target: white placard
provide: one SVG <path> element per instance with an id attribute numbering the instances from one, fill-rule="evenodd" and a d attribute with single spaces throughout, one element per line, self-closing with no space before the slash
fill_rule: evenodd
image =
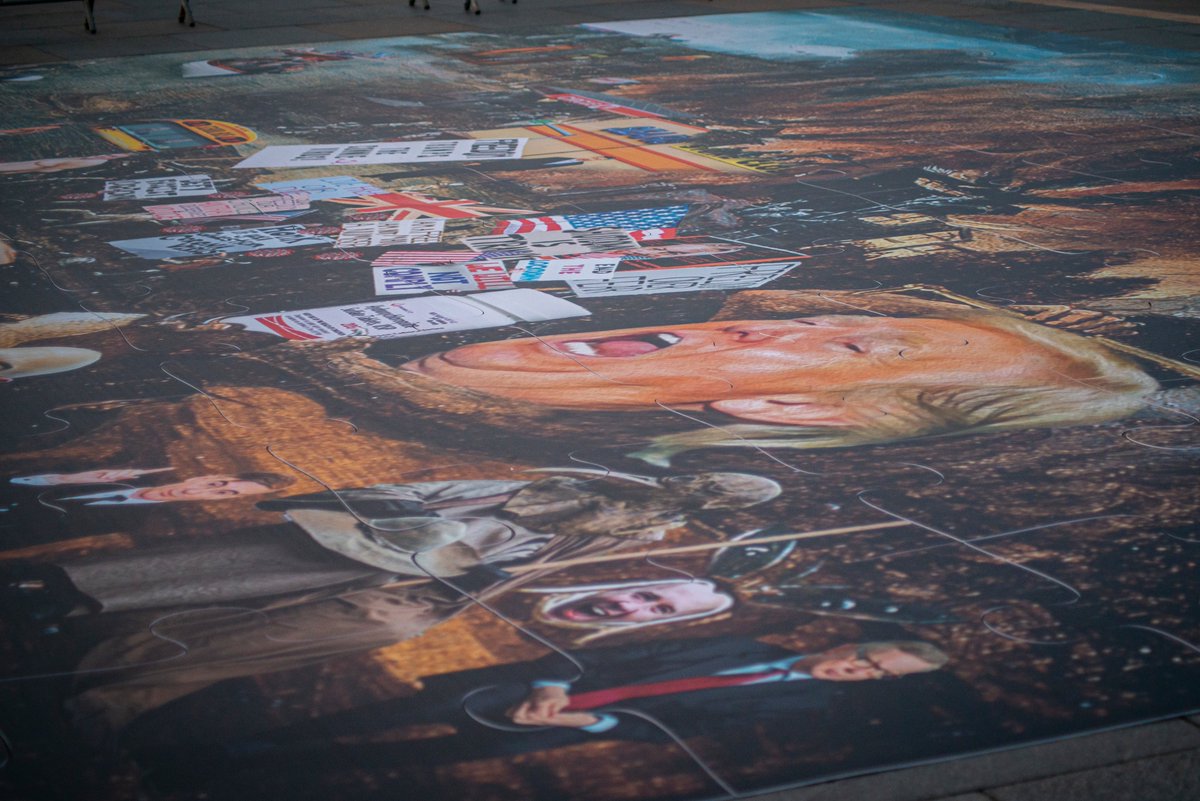
<path id="1" fill-rule="evenodd" d="M 716 290 L 734 290 L 756 288 L 782 276 L 801 262 L 798 261 L 750 264 L 733 264 L 705 267 L 619 272 L 607 278 L 568 281 L 568 285 L 577 297 L 592 297 Z"/>
<path id="2" fill-rule="evenodd" d="M 590 253 L 633 250 L 639 247 L 639 243 L 624 230 L 613 228 L 541 232 L 506 235 L 489 235 L 463 238 L 463 243 L 477 252 L 489 253 L 492 257 L 509 258 L 535 258 Z"/>
<path id="3" fill-rule="evenodd" d="M 304 232 L 304 226 L 290 225 L 159 237 L 114 241 L 109 244 L 143 258 L 150 259 L 212 255 L 222 253 L 235 253 L 267 248 L 287 248 L 320 245 L 329 245 L 334 242 L 327 237 L 314 236 Z"/>
<path id="4" fill-rule="evenodd" d="M 478 261 L 463 264 L 379 267 L 373 268 L 376 295 L 396 295 L 413 294 L 431 291 L 481 291 L 511 289 L 514 285 L 501 261 Z"/>
<path id="5" fill-rule="evenodd" d="M 237 164 L 235 168 L 286 168 L 405 163 L 421 163 L 507 159 L 521 158 L 528 138 L 508 138 L 501 139 L 411 141 L 269 146 Z"/>
<path id="6" fill-rule="evenodd" d="M 519 261 L 512 273 L 512 281 L 520 282 L 559 281 L 612 275 L 621 261 L 619 257 L 607 258 L 547 259 L 528 259 Z"/>
<path id="7" fill-rule="evenodd" d="M 107 181 L 104 190 L 103 200 L 139 200 L 211 195 L 218 192 L 210 176 L 203 174 L 176 176 Z"/>
<path id="8" fill-rule="evenodd" d="M 285 194 L 246 198 L 233 198 L 221 200 L 146 206 L 142 207 L 156 220 L 184 220 L 247 215 L 259 215 L 308 209 L 310 205 L 308 194 L 300 192 Z"/>
<path id="9" fill-rule="evenodd" d="M 422 219 L 399 221 L 369 221 L 344 224 L 337 240 L 337 246 L 343 248 L 374 247 L 439 242 L 445 225 L 445 219 Z"/>
<path id="10" fill-rule="evenodd" d="M 531 289 L 515 289 L 484 295 L 454 296 L 432 295 L 414 298 L 392 299 L 356 304 L 226 318 L 223 322 L 243 325 L 247 330 L 273 334 L 292 340 L 334 340 L 346 337 L 364 336 L 388 339 L 454 331 L 504 326 L 521 321 L 538 321 L 589 315 L 589 310 L 570 301 Z"/>
<path id="11" fill-rule="evenodd" d="M 363 181 L 353 176 L 328 176 L 328 177 L 276 182 L 256 183 L 258 187 L 278 193 L 305 192 L 314 201 L 341 198 L 359 197 L 385 193 L 386 189 Z"/>

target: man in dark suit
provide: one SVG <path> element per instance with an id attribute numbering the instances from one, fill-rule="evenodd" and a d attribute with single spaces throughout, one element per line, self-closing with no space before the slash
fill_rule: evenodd
<path id="1" fill-rule="evenodd" d="M 936 670 L 947 662 L 945 653 L 922 641 L 850 643 L 807 655 L 742 637 L 662 641 L 627 647 L 580 650 L 568 658 L 555 654 L 533 661 L 427 677 L 424 691 L 414 696 L 351 710 L 277 731 L 270 738 L 249 744 L 244 753 L 284 755 L 328 746 L 330 738 L 360 737 L 416 724 L 453 724 L 457 735 L 379 744 L 357 743 L 350 747 L 359 766 L 414 762 L 433 764 L 540 751 L 606 737 L 667 742 L 672 738 L 653 720 L 662 722 L 681 738 L 703 733 L 719 737 L 761 722 L 798 719 L 806 713 L 822 713 L 837 694 L 838 684 L 896 678 Z"/>

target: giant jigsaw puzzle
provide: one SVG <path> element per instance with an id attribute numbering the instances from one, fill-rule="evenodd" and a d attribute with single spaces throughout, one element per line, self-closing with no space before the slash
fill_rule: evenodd
<path id="1" fill-rule="evenodd" d="M 80 799 L 519 799 L 595 801 L 722 798 L 1172 716 L 1200 708 L 1196 426 L 1200 56 L 864 9 L 647 20 L 509 34 L 467 34 L 48 65 L 0 74 L 2 204 L 0 595 L 3 611 L 0 779 L 16 797 Z"/>

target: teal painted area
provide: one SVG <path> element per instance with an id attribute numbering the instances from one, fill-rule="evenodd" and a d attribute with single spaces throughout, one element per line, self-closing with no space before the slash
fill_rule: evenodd
<path id="1" fill-rule="evenodd" d="M 780 61 L 839 62 L 890 53 L 943 51 L 948 58 L 926 62 L 925 74 L 970 74 L 973 80 L 1016 81 L 1049 84 L 1089 83 L 1113 86 L 1142 86 L 1167 83 L 1191 83 L 1200 80 L 1200 61 L 1195 54 L 1164 51 L 1071 36 L 1008 29 L 961 20 L 891 13 L 873 9 L 848 9 L 822 12 L 793 11 L 737 14 L 590 24 L 587 28 L 640 36 L 667 38 L 695 49 Z"/>

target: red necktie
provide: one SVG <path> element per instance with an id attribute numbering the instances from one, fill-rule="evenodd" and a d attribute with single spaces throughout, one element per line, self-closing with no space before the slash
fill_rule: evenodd
<path id="1" fill-rule="evenodd" d="M 577 711 L 591 709 L 631 699 L 665 695 L 720 687 L 735 686 L 751 683 L 767 678 L 785 675 L 788 671 L 780 669 L 759 672 L 695 677 L 650 683 L 622 686 L 582 693 L 570 696 L 570 702 L 564 711 Z"/>

